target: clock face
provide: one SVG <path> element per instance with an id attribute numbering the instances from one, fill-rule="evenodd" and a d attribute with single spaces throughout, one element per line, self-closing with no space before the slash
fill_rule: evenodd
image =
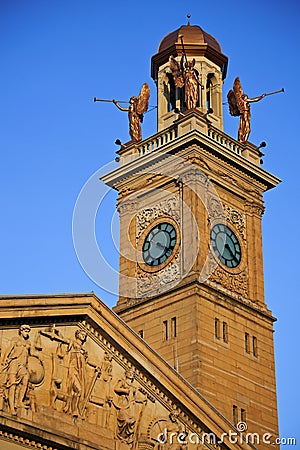
<path id="1" fill-rule="evenodd" d="M 212 228 L 211 233 L 211 243 L 214 251 L 219 260 L 225 265 L 229 268 L 233 268 L 237 267 L 241 260 L 241 248 L 238 240 L 236 236 L 232 230 L 225 225 L 221 224 L 217 224 Z"/>
<path id="2" fill-rule="evenodd" d="M 167 260 L 172 253 L 176 244 L 177 237 L 175 228 L 171 223 L 163 222 L 156 225 L 148 234 L 145 239 L 142 250 L 143 258 L 145 263 L 150 266 L 157 266 L 161 264 Z"/>

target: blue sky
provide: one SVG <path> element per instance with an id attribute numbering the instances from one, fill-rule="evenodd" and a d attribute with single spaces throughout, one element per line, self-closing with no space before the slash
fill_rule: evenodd
<path id="1" fill-rule="evenodd" d="M 267 98 L 252 106 L 252 131 L 249 140 L 256 144 L 267 141 L 263 167 L 283 180 L 279 186 L 265 195 L 266 210 L 263 221 L 264 245 L 265 287 L 267 304 L 279 321 L 275 325 L 275 348 L 281 437 L 300 437 L 298 407 L 299 402 L 298 373 L 300 367 L 298 337 L 300 303 L 298 283 L 299 275 L 299 207 L 299 68 L 299 8 L 297 0 L 256 0 L 242 4 L 232 0 L 208 2 L 171 0 L 144 2 L 134 0 L 108 2 L 92 0 L 81 1 L 73 0 L 0 0 L 1 69 L 0 132 L 1 177 L 0 203 L 2 212 L 0 225 L 1 273 L 0 291 L 4 294 L 73 292 L 93 291 L 112 307 L 116 298 L 100 288 L 85 273 L 77 260 L 72 241 L 72 215 L 78 194 L 88 179 L 100 168 L 114 160 L 116 150 L 115 139 L 128 140 L 127 116 L 109 104 L 93 103 L 93 96 L 105 98 L 127 98 L 138 93 L 143 82 L 148 82 L 152 93 L 150 104 L 156 105 L 155 86 L 150 76 L 150 58 L 156 53 L 160 40 L 169 32 L 186 23 L 186 13 L 191 12 L 191 23 L 199 25 L 216 38 L 229 59 L 228 74 L 223 88 L 224 101 L 236 75 L 240 77 L 244 90 L 250 97 L 285 87 L 285 93 Z M 109 193 L 97 215 L 96 226 L 98 244 L 108 243 L 102 250 L 116 270 L 118 257 L 116 247 L 109 243 L 111 219 L 115 212 L 115 194 Z M 224 110 L 225 132 L 235 137 L 239 120 L 230 116 L 225 105 Z M 146 115 L 143 130 L 144 137 L 156 132 L 156 115 L 154 110 Z"/>

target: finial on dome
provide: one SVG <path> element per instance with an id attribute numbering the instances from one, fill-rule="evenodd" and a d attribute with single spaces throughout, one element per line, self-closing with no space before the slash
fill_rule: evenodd
<path id="1" fill-rule="evenodd" d="M 190 20 L 189 20 L 191 16 L 191 15 L 189 12 L 187 15 L 188 21 L 187 25 L 190 26 Z"/>

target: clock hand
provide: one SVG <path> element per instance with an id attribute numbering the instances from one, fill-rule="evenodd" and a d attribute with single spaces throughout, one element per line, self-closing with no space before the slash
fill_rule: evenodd
<path id="1" fill-rule="evenodd" d="M 166 249 L 166 246 L 165 246 L 158 242 L 155 242 L 156 246 L 162 249 Z"/>
<path id="2" fill-rule="evenodd" d="M 229 252 L 234 260 L 237 262 L 238 262 L 237 258 L 236 257 L 232 251 L 229 245 L 227 244 L 229 243 L 225 243 L 225 247 Z"/>
<path id="3" fill-rule="evenodd" d="M 163 245 L 159 242 L 156 242 L 153 237 L 150 241 L 149 239 L 149 243 L 157 246 L 158 247 L 165 249 L 167 247 Z"/>

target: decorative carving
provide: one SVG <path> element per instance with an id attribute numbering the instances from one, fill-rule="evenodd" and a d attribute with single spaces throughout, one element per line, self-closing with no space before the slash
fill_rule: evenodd
<path id="1" fill-rule="evenodd" d="M 184 441 L 184 437 L 187 435 L 185 426 L 178 420 L 179 414 L 178 410 L 174 409 L 169 413 L 168 418 L 162 418 L 154 420 L 150 423 L 148 430 L 148 437 L 152 440 L 158 442 L 157 449 L 160 450 L 186 450 L 188 446 L 179 442 Z"/>
<path id="2" fill-rule="evenodd" d="M 217 219 L 219 219 L 223 222 L 225 218 L 224 211 L 222 204 L 219 198 L 220 197 L 215 197 L 211 195 L 208 199 L 207 204 L 208 217 L 211 222 Z"/>
<path id="3" fill-rule="evenodd" d="M 118 412 L 117 415 L 117 423 L 116 436 L 120 441 L 125 443 L 132 448 L 134 442 L 135 442 L 138 435 L 141 418 L 148 398 L 138 390 L 134 385 L 134 372 L 131 370 L 127 370 L 124 377 L 118 380 L 114 388 L 115 396 L 114 405 Z"/>
<path id="4" fill-rule="evenodd" d="M 112 401 L 111 395 L 111 391 L 112 369 L 113 369 L 112 362 L 112 356 L 109 352 L 105 351 L 104 355 L 104 359 L 100 365 L 100 376 L 97 377 L 95 381 L 94 390 L 91 390 L 91 394 L 90 399 L 91 402 L 102 406 L 106 403 L 110 405 Z"/>
<path id="5" fill-rule="evenodd" d="M 191 168 L 193 169 L 189 169 L 189 171 L 183 174 L 180 178 L 180 179 L 184 184 L 188 184 L 191 182 L 198 182 L 202 183 L 206 188 L 209 184 L 209 180 L 206 174 L 196 167 Z M 194 161 L 191 162 L 194 163 Z"/>
<path id="6" fill-rule="evenodd" d="M 58 448 L 56 447 L 46 445 L 44 440 L 43 439 L 37 440 L 26 438 L 22 436 L 17 435 L 15 432 L 13 433 L 1 430 L 0 431 L 0 437 L 8 441 L 12 441 L 15 443 L 19 443 L 20 445 L 32 448 L 36 448 L 44 450 L 58 450 Z"/>
<path id="7" fill-rule="evenodd" d="M 170 263 L 163 269 L 156 273 L 148 273 L 143 271 L 139 268 L 137 275 L 137 292 L 139 296 L 142 296 L 150 291 L 158 290 L 168 284 L 169 288 L 172 283 L 176 283 L 180 280 L 181 274 L 178 254 L 174 261 Z"/>
<path id="8" fill-rule="evenodd" d="M 256 215 L 260 217 L 264 214 L 264 210 L 265 210 L 264 206 L 253 202 L 249 202 L 245 204 L 245 208 L 246 212 L 251 214 Z"/>
<path id="9" fill-rule="evenodd" d="M 151 208 L 146 208 L 137 214 L 136 227 L 136 241 L 138 241 L 143 231 L 156 219 L 160 217 L 168 215 L 172 217 L 177 223 L 180 223 L 180 202 L 178 196 L 174 195 L 156 204 Z"/>
<path id="10" fill-rule="evenodd" d="M 106 360 L 104 365 L 100 367 L 88 359 L 88 353 L 84 347 L 87 339 L 87 335 L 85 331 L 81 329 L 75 330 L 75 335 L 73 339 L 64 339 L 57 329 L 52 325 L 47 329 L 41 332 L 42 335 L 58 342 L 56 353 L 52 355 L 52 379 L 50 391 L 50 405 L 56 410 L 56 400 L 61 400 L 64 404 L 62 411 L 75 417 L 85 418 L 86 407 L 92 396 L 97 380 L 101 375 L 103 366 L 105 372 L 105 377 L 107 378 L 109 369 L 108 368 L 109 361 Z M 90 382 L 88 380 L 87 365 L 93 369 L 92 378 Z"/>
<path id="11" fill-rule="evenodd" d="M 248 296 L 248 276 L 246 270 L 243 271 L 237 274 L 233 274 L 229 273 L 218 266 L 215 270 L 210 276 L 210 281 L 220 284 L 228 290 L 246 297 Z"/>
<path id="12" fill-rule="evenodd" d="M 86 400 L 85 396 L 87 392 L 86 366 L 88 355 L 87 351 L 83 347 L 87 338 L 85 331 L 81 330 L 76 330 L 75 335 L 75 339 L 70 340 L 68 343 L 67 353 L 69 354 L 69 364 L 67 376 L 67 385 L 66 383 L 67 393 L 66 404 L 63 411 L 67 413 L 71 413 L 74 417 L 83 416 L 84 412 L 84 407 L 86 404 Z M 95 374 L 98 376 L 99 371 Z"/>
<path id="13" fill-rule="evenodd" d="M 211 170 L 210 166 L 207 163 L 204 158 L 203 158 L 199 155 L 189 155 L 187 158 L 187 160 L 191 163 L 202 167 L 206 169 Z"/>
<path id="14" fill-rule="evenodd" d="M 137 204 L 136 201 L 129 201 L 129 200 L 118 204 L 117 207 L 119 213 L 124 214 L 122 213 L 132 212 L 136 211 Z"/>
<path id="15" fill-rule="evenodd" d="M 152 436 L 166 429 L 167 436 L 188 429 L 198 430 L 199 424 L 194 423 L 194 418 L 181 411 L 180 404 L 176 405 L 176 411 L 172 411 L 175 405 L 167 390 L 163 390 L 157 381 L 149 375 L 147 369 L 140 366 L 134 368 L 134 360 L 105 333 L 86 319 L 75 325 L 73 316 L 62 323 L 49 325 L 45 328 L 39 327 L 31 344 L 29 338 L 30 328 L 27 324 L 20 327 L 18 339 L 14 337 L 15 329 L 4 329 L 0 335 L 0 346 L 5 350 L 1 374 L 2 398 L 7 421 L 7 412 L 11 413 L 8 402 L 9 392 L 8 375 L 14 375 L 16 386 L 13 402 L 13 408 L 17 409 L 19 424 L 24 432 L 23 425 L 26 424 L 26 438 L 15 434 L 0 433 L 0 437 L 30 448 L 48 447 L 43 442 L 32 440 L 30 434 L 34 427 L 46 431 L 50 440 L 54 437 L 54 441 L 50 450 L 56 448 L 56 436 L 74 436 L 74 442 L 83 429 L 81 419 L 85 420 L 84 432 L 87 439 L 97 445 L 103 438 L 107 439 L 107 448 L 115 448 L 121 450 L 159 450 L 159 442 L 150 438 L 148 428 L 156 422 L 155 417 L 161 417 L 161 430 L 152 427 Z M 28 384 L 20 413 L 18 409 L 18 403 L 22 396 L 21 391 Z M 27 358 L 28 363 L 20 367 L 20 372 L 14 370 L 22 360 Z M 179 450 L 179 446 L 162 447 Z M 43 353 L 34 354 L 37 349 Z"/>
<path id="16" fill-rule="evenodd" d="M 120 188 L 118 198 L 119 202 L 120 202 L 126 197 L 135 191 L 133 190 L 135 189 L 128 187 L 126 187 L 121 189 Z"/>
<path id="17" fill-rule="evenodd" d="M 246 241 L 246 221 L 245 214 L 243 214 L 237 210 L 232 208 L 228 205 L 224 205 L 225 217 L 226 215 L 226 221 L 232 223 L 240 234 L 244 241 L 245 239 Z"/>
<path id="18" fill-rule="evenodd" d="M 31 329 L 29 325 L 24 324 L 20 326 L 17 338 L 12 339 L 4 354 L 0 372 L 0 411 L 4 406 L 4 401 L 7 402 L 9 412 L 13 415 L 17 415 L 17 408 L 23 408 L 35 410 L 36 406 L 35 396 L 33 391 L 35 386 L 43 382 L 44 376 L 44 368 L 43 364 L 39 358 L 35 348 L 32 344 L 29 338 Z"/>
<path id="19" fill-rule="evenodd" d="M 212 196 L 208 199 L 207 206 L 209 215 L 209 219 L 211 222 L 219 220 L 223 223 L 226 221 L 234 225 L 234 226 L 241 236 L 244 241 L 246 240 L 246 218 L 244 214 L 233 208 L 225 204 L 221 205 L 220 199 Z"/>

